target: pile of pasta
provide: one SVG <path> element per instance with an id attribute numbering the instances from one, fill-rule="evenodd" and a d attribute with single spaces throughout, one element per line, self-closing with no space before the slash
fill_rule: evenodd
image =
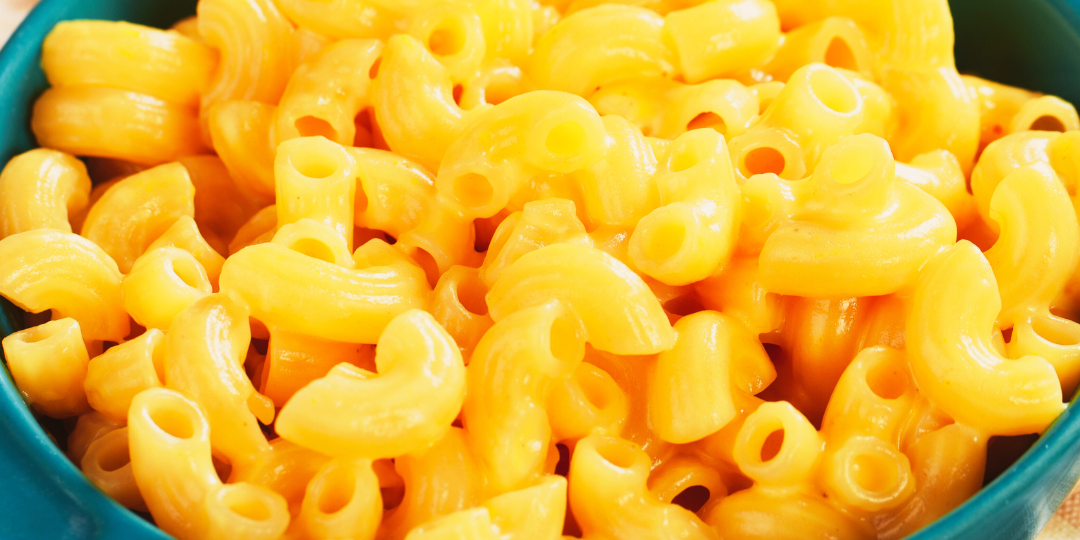
<path id="1" fill-rule="evenodd" d="M 201 0 L 196 16 L 166 31 L 122 22 L 60 22 L 44 42 L 42 64 L 51 86 L 34 105 L 31 125 L 41 147 L 12 158 L 0 176 L 0 294 L 29 314 L 30 327 L 2 340 L 10 374 L 36 413 L 67 421 L 66 452 L 95 486 L 179 539 L 715 539 L 901 539 L 941 516 L 981 489 L 991 438 L 1043 433 L 1080 382 L 1080 231 L 1076 211 L 1080 164 L 1080 118 L 1063 100 L 958 74 L 946 0 L 639 0 L 622 5 L 583 0 Z"/>

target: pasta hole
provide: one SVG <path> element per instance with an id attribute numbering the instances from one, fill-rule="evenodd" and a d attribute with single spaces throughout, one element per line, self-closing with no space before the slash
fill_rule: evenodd
<path id="1" fill-rule="evenodd" d="M 337 170 L 337 160 L 321 145 L 307 145 L 296 148 L 298 149 L 289 156 L 290 163 L 299 174 L 311 179 L 323 179 L 332 176 Z"/>
<path id="2" fill-rule="evenodd" d="M 1049 115 L 1043 115 L 1036 119 L 1030 126 L 1030 130 L 1037 131 L 1060 132 L 1065 132 L 1066 128 L 1063 122 L 1057 117 Z"/>
<path id="3" fill-rule="evenodd" d="M 1032 328 L 1034 332 L 1047 341 L 1056 345 L 1063 346 L 1074 346 L 1080 344 L 1080 325 L 1063 319 L 1055 319 L 1040 317 L 1032 320 Z"/>
<path id="4" fill-rule="evenodd" d="M 326 120 L 313 116 L 308 115 L 300 118 L 295 121 L 294 126 L 301 137 L 306 137 L 321 136 L 333 141 L 337 139 L 337 132 Z"/>
<path id="5" fill-rule="evenodd" d="M 694 117 L 687 125 L 687 130 L 705 129 L 710 128 L 722 134 L 726 134 L 726 124 L 723 118 L 715 113 L 711 112 L 704 112 Z"/>
<path id="6" fill-rule="evenodd" d="M 637 461 L 637 456 L 633 449 L 628 443 L 616 440 L 600 440 L 596 446 L 596 450 L 600 457 L 616 467 L 627 469 L 631 468 Z"/>
<path id="7" fill-rule="evenodd" d="M 644 247 L 645 256 L 652 261 L 667 261 L 681 250 L 686 234 L 685 224 L 678 220 L 664 220 L 663 222 L 647 229 Z"/>
<path id="8" fill-rule="evenodd" d="M 216 475 L 222 483 L 227 483 L 232 471 L 232 466 L 229 462 L 221 460 L 216 457 L 212 457 L 212 464 Z"/>
<path id="9" fill-rule="evenodd" d="M 852 71 L 858 71 L 858 65 L 854 54 L 850 46 L 845 39 L 837 36 L 830 41 L 826 49 L 824 57 L 824 63 L 832 67 L 844 69 Z"/>
<path id="10" fill-rule="evenodd" d="M 312 238 L 301 238 L 296 241 L 290 246 L 292 250 L 316 259 L 333 264 L 336 260 L 333 250 L 322 241 Z"/>
<path id="11" fill-rule="evenodd" d="M 835 181 L 841 184 L 853 184 L 865 178 L 872 170 L 876 162 L 876 156 L 872 153 L 860 151 L 853 148 L 848 151 L 842 152 L 840 156 L 830 163 L 828 167 L 829 172 Z"/>
<path id="12" fill-rule="evenodd" d="M 464 87 L 460 84 L 455 84 L 452 90 L 452 97 L 455 103 L 460 106 L 462 97 L 464 91 Z"/>
<path id="13" fill-rule="evenodd" d="M 904 380 L 898 372 L 886 362 L 879 362 L 870 369 L 866 375 L 866 382 L 871 391 L 880 398 L 888 400 L 896 399 L 902 396 L 907 389 Z"/>
<path id="14" fill-rule="evenodd" d="M 18 339 L 24 343 L 31 344 L 41 342 L 46 340 L 54 335 L 50 328 L 43 328 L 40 326 L 36 326 L 27 329 L 18 335 Z"/>
<path id="15" fill-rule="evenodd" d="M 546 147 L 552 153 L 559 156 L 570 156 L 582 153 L 585 149 L 587 136 L 583 127 L 576 122 L 564 122 L 551 130 L 548 134 L 546 140 Z"/>
<path id="16" fill-rule="evenodd" d="M 705 486 L 695 485 L 685 489 L 672 499 L 671 503 L 695 513 L 699 511 L 708 501 L 711 495 L 710 491 Z"/>
<path id="17" fill-rule="evenodd" d="M 110 445 L 107 450 L 98 454 L 98 467 L 105 472 L 112 472 L 120 469 L 130 463 L 129 446 L 126 444 L 116 444 Z"/>
<path id="18" fill-rule="evenodd" d="M 405 493 L 405 485 L 394 485 L 396 486 L 381 487 L 380 492 L 384 510 L 391 510 L 400 506 L 403 501 Z"/>
<path id="19" fill-rule="evenodd" d="M 377 77 L 379 70 L 381 66 L 381 57 L 378 57 L 372 64 L 369 69 L 368 74 L 370 79 L 374 79 Z"/>
<path id="20" fill-rule="evenodd" d="M 566 363 L 572 363 L 581 358 L 584 353 L 584 344 L 579 335 L 576 326 L 563 315 L 555 318 L 549 330 L 549 345 L 552 355 L 559 360 Z"/>
<path id="21" fill-rule="evenodd" d="M 482 208 L 490 204 L 494 196 L 494 188 L 490 181 L 484 176 L 476 173 L 467 173 L 467 174 L 459 176 L 453 181 L 453 194 L 455 198 L 459 203 L 468 208 Z"/>
<path id="22" fill-rule="evenodd" d="M 671 172 L 678 173 L 690 169 L 696 165 L 702 160 L 693 147 L 689 145 L 683 145 L 672 151 L 672 155 L 670 159 L 669 166 Z"/>
<path id="23" fill-rule="evenodd" d="M 810 88 L 819 101 L 828 108 L 840 114 L 849 114 L 855 111 L 859 105 L 859 98 L 852 87 L 843 76 L 834 71 L 820 68 L 812 73 L 810 79 Z"/>
<path id="24" fill-rule="evenodd" d="M 763 464 L 775 458 L 781 451 L 785 438 L 783 429 L 777 429 L 768 435 L 762 445 L 760 452 L 760 459 Z"/>
<path id="25" fill-rule="evenodd" d="M 860 454 L 851 461 L 850 476 L 859 487 L 868 492 L 878 494 L 885 494 L 893 492 L 900 482 L 900 473 L 897 469 L 895 461 L 885 454 L 874 452 Z"/>
<path id="26" fill-rule="evenodd" d="M 183 412 L 172 407 L 164 406 L 150 410 L 150 420 L 160 429 L 171 436 L 178 439 L 191 439 L 195 434 L 195 427 L 193 422 L 189 416 Z"/>
<path id="27" fill-rule="evenodd" d="M 485 297 L 487 292 L 486 287 L 476 274 L 468 274 L 466 278 L 459 282 L 457 288 L 457 297 L 462 306 L 471 313 L 482 316 L 488 314 L 488 308 Z"/>
<path id="28" fill-rule="evenodd" d="M 428 41 L 428 47 L 431 52 L 436 55 L 445 57 L 455 55 L 463 50 L 465 42 L 465 33 L 460 21 L 452 18 L 441 22 L 430 35 Z"/>
<path id="29" fill-rule="evenodd" d="M 354 473 L 347 467 L 337 467 L 324 477 L 320 492 L 317 499 L 317 506 L 319 511 L 324 514 L 334 514 L 345 508 L 352 500 L 355 490 L 356 479 Z"/>
<path id="30" fill-rule="evenodd" d="M 554 474 L 565 477 L 568 476 L 570 464 L 570 452 L 568 447 L 562 443 L 557 443 L 556 447 L 559 457 L 554 470 Z"/>
<path id="31" fill-rule="evenodd" d="M 272 513 L 265 502 L 259 498 L 249 497 L 237 497 L 237 500 L 228 502 L 228 508 L 233 512 L 242 517 L 255 521 L 265 521 L 271 519 Z"/>
<path id="32" fill-rule="evenodd" d="M 705 309 L 697 296 L 693 294 L 689 294 L 675 298 L 663 304 L 663 308 L 669 313 L 680 316 L 685 316 L 699 312 Z"/>
<path id="33" fill-rule="evenodd" d="M 769 146 L 761 146 L 750 150 L 746 153 L 742 161 L 742 171 L 744 176 L 748 178 L 755 175 L 772 173 L 778 175 L 782 173 L 786 166 L 786 160 L 783 154 L 776 148 Z"/>
<path id="34" fill-rule="evenodd" d="M 174 258 L 171 262 L 171 267 L 174 273 L 187 285 L 192 288 L 198 289 L 202 282 L 201 276 L 196 266 L 194 261 L 184 258 Z"/>

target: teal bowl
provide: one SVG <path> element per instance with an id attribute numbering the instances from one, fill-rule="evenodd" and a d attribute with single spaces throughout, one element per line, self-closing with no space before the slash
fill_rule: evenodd
<path id="1" fill-rule="evenodd" d="M 121 507 L 92 486 L 55 445 L 40 422 L 31 414 L 5 367 L 0 374 L 0 539 L 136 540 L 169 538 L 144 518 Z M 952 0 L 957 36 L 957 59 L 960 71 L 1061 96 L 1074 103 L 1080 103 L 1080 0 Z M 914 540 L 1013 540 L 1034 538 L 1080 477 L 1080 414 L 1071 405 L 1040 439 L 1015 463 L 966 503 L 910 538 Z M 0 51 L 0 127 L 0 164 L 36 145 L 29 128 L 29 114 L 34 99 L 48 86 L 39 64 L 41 41 L 57 22 L 74 19 L 124 20 L 163 28 L 194 12 L 195 0 L 43 0 Z M 20 328 L 23 314 L 4 300 L 0 317 L 0 334 L 5 336 Z"/>

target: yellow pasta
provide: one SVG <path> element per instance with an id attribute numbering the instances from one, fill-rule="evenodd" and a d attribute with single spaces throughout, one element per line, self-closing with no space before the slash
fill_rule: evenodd
<path id="1" fill-rule="evenodd" d="M 3 350 L 11 376 L 34 408 L 49 416 L 63 418 L 82 414 L 88 410 L 87 396 L 82 388 L 87 373 L 88 353 L 77 320 L 66 318 L 53 321 L 12 334 L 3 340 Z"/>
<path id="2" fill-rule="evenodd" d="M 554 382 L 569 376 L 584 356 L 584 329 L 575 315 L 561 302 L 555 301 L 517 312 L 498 322 L 479 343 L 468 369 L 469 394 L 464 406 L 463 417 L 469 440 L 486 469 L 490 491 L 501 493 L 517 489 L 536 479 L 541 473 L 548 442 L 551 438 L 549 423 L 544 408 Z M 489 412 L 496 407 L 504 408 L 504 413 L 493 417 Z"/>
<path id="3" fill-rule="evenodd" d="M 272 104 L 279 99 L 296 61 L 293 50 L 294 31 L 291 25 L 274 2 L 266 0 L 205 0 L 199 2 L 197 9 L 199 33 L 209 46 L 216 48 L 220 55 L 220 64 L 215 71 L 208 88 L 201 95 L 202 110 L 208 110 L 212 105 L 230 100 L 249 100 Z"/>
<path id="4" fill-rule="evenodd" d="M 130 321 L 122 306 L 121 274 L 112 258 L 94 243 L 80 236 L 49 229 L 39 229 L 10 236 L 0 241 L 0 293 L 19 308 L 31 313 L 40 313 L 51 309 L 55 319 L 70 318 L 77 322 L 84 340 L 121 341 L 128 335 Z"/>
<path id="5" fill-rule="evenodd" d="M 148 329 L 145 333 L 131 340 L 113 347 L 90 360 L 87 366 L 84 387 L 89 405 L 109 419 L 125 422 L 133 398 L 139 393 L 149 388 L 164 386 L 164 353 L 165 333 L 157 329 Z"/>
<path id="6" fill-rule="evenodd" d="M 93 206 L 87 216 L 81 231 L 83 236 L 101 246 L 116 262 L 121 272 L 128 273 L 137 258 L 144 253 L 151 243 L 164 233 L 182 216 L 192 217 L 194 213 L 194 189 L 185 168 L 176 163 L 153 168 L 123 179 L 107 191 Z"/>
<path id="7" fill-rule="evenodd" d="M 425 311 L 413 310 L 399 315 L 387 325 L 379 342 L 375 360 L 380 375 L 340 363 L 326 376 L 301 389 L 280 412 L 275 426 L 281 436 L 297 444 L 331 455 L 347 455 L 374 459 L 401 455 L 424 448 L 443 436 L 460 409 L 465 389 L 465 370 L 460 353 L 450 337 Z"/>
<path id="8" fill-rule="evenodd" d="M 61 21 L 42 43 L 42 68 L 50 87 L 35 101 L 29 123 L 40 147 L 10 158 L 0 173 L 0 294 L 27 314 L 2 342 L 9 373 L 35 414 L 52 417 L 69 457 L 102 492 L 178 539 L 518 540 L 765 539 L 900 540 L 970 499 L 999 467 L 995 438 L 1040 434 L 1059 416 L 1080 383 L 1080 115 L 1067 101 L 957 73 L 951 15 L 946 0 L 199 0 L 195 14 L 165 30 L 113 21 Z"/>
<path id="9" fill-rule="evenodd" d="M 182 393 L 198 404 L 211 427 L 210 440 L 215 450 L 226 456 L 233 463 L 243 463 L 269 447 L 258 422 L 270 424 L 274 416 L 273 402 L 257 392 L 243 370 L 243 359 L 250 337 L 246 307 L 231 297 L 220 293 L 204 297 L 177 316 L 166 335 L 163 369 L 166 387 Z"/>
<path id="10" fill-rule="evenodd" d="M 198 120 L 191 110 L 150 95 L 113 88 L 85 86 L 75 86 L 49 89 L 35 102 L 31 123 L 32 129 L 39 145 L 75 155 L 115 158 L 148 165 L 156 165 L 187 156 L 205 153 L 206 149 L 199 134 Z"/>
<path id="11" fill-rule="evenodd" d="M 0 176 L 0 239 L 22 232 L 37 229 L 53 229 L 72 233 L 72 217 L 83 212 L 88 205 L 90 192 L 90 180 L 84 164 L 72 156 L 61 152 L 43 149 L 35 149 L 15 157 L 5 167 Z"/>
<path id="12" fill-rule="evenodd" d="M 663 39 L 664 19 L 652 11 L 637 7 L 612 4 L 589 8 L 562 19 L 550 30 L 539 37 L 526 68 L 530 76 L 539 88 L 585 95 L 604 85 L 621 79 L 654 75 L 673 75 L 676 68 L 674 55 Z M 609 28 L 610 32 L 595 32 L 595 28 Z M 574 77 L 566 77 L 565 73 L 575 73 Z"/>
<path id="13" fill-rule="evenodd" d="M 122 22 L 90 21 L 59 22 L 44 42 L 42 49 L 42 68 L 51 85 L 56 88 L 86 86 L 117 88 L 148 95 L 169 102 L 190 107 L 197 107 L 202 93 L 207 90 L 218 61 L 217 54 L 207 45 L 178 33 Z"/>

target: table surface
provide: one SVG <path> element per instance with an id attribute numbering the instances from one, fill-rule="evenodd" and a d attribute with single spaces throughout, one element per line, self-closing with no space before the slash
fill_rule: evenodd
<path id="1" fill-rule="evenodd" d="M 1052 518 L 1036 540 L 1075 540 L 1080 539 L 1080 483 L 1074 490 Z M 36 4 L 38 0 L 0 0 L 0 46 L 4 43 L 32 7 Z"/>

